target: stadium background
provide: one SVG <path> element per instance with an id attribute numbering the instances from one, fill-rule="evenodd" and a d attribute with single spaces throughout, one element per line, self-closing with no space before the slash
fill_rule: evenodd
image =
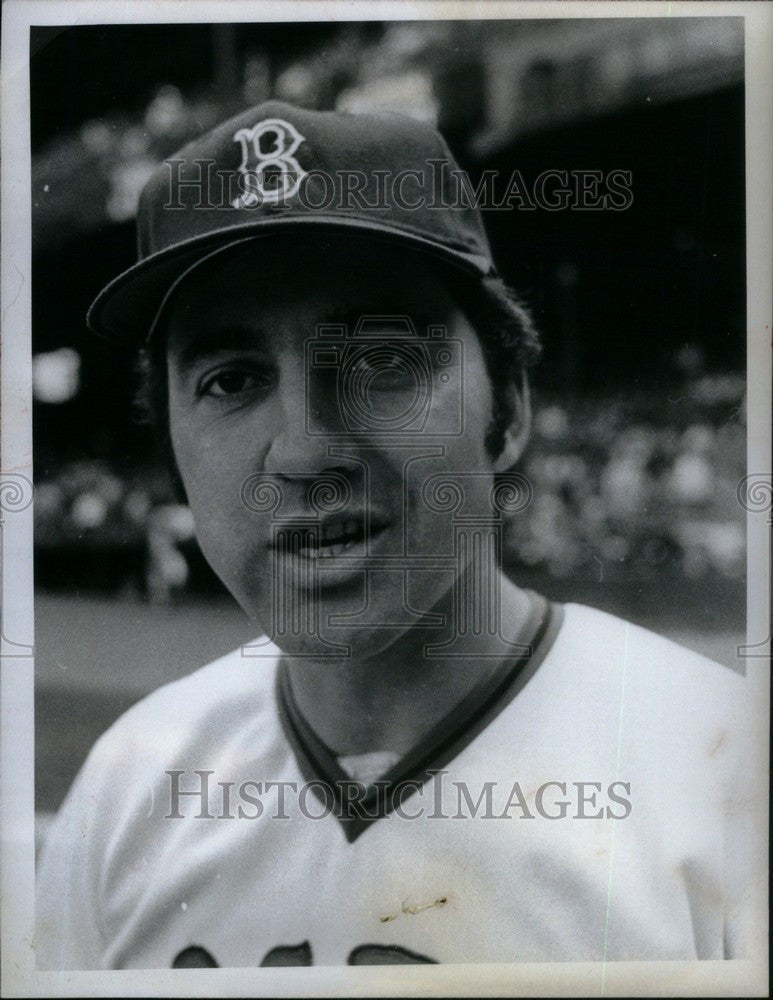
<path id="1" fill-rule="evenodd" d="M 633 203 L 626 211 L 487 212 L 486 223 L 502 273 L 530 302 L 545 340 L 545 358 L 535 377 L 535 433 L 522 468 L 535 488 L 531 505 L 508 529 L 508 567 L 518 579 L 556 599 L 581 601 L 623 614 L 740 670 L 735 647 L 745 639 L 744 520 L 735 489 L 745 470 L 745 326 L 743 28 L 741 18 L 560 21 L 101 26 L 31 29 L 36 635 L 36 793 L 43 829 L 91 744 L 116 716 L 144 693 L 250 638 L 248 626 L 197 553 L 187 510 L 176 505 L 149 431 L 134 421 L 132 359 L 87 333 L 85 309 L 102 285 L 134 260 L 133 215 L 139 190 L 155 164 L 208 126 L 271 95 L 318 108 L 398 110 L 436 122 L 475 182 L 486 169 L 505 179 L 518 169 L 527 181 L 546 169 L 631 170 Z"/>

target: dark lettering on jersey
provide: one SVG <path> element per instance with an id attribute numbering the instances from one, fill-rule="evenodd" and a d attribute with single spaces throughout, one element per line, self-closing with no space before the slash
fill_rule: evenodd
<path id="1" fill-rule="evenodd" d="M 313 964 L 311 947 L 307 940 L 297 945 L 285 945 L 274 947 L 266 954 L 261 962 L 260 967 L 310 966 Z"/>
<path id="2" fill-rule="evenodd" d="M 364 944 L 353 949 L 348 956 L 347 965 L 391 965 L 414 964 L 438 964 L 436 960 L 397 945 Z"/>
<path id="3" fill-rule="evenodd" d="M 348 956 L 347 965 L 392 965 L 415 964 L 438 964 L 436 960 L 397 945 L 364 944 L 354 948 Z M 261 962 L 259 967 L 288 967 L 309 966 L 313 965 L 312 950 L 308 940 L 296 945 L 283 945 L 275 947 L 268 951 Z M 172 964 L 172 969 L 216 968 L 220 965 L 204 947 L 193 945 L 184 949 L 177 955 Z"/>
<path id="4" fill-rule="evenodd" d="M 205 968 L 216 968 L 220 965 L 205 948 L 196 945 L 185 948 L 177 955 L 172 964 L 172 969 Z"/>

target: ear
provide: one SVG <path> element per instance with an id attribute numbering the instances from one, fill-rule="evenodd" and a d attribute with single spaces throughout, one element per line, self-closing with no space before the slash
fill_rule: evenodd
<path id="1" fill-rule="evenodd" d="M 522 373 L 520 383 L 513 382 L 508 391 L 508 395 L 512 416 L 509 426 L 505 429 L 504 440 L 504 445 L 500 454 L 494 462 L 494 473 L 503 473 L 511 469 L 521 457 L 530 437 L 532 417 L 529 386 L 526 374 Z"/>

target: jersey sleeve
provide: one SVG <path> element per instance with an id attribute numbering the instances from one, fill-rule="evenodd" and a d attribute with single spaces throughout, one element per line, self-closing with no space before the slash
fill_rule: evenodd
<path id="1" fill-rule="evenodd" d="M 146 932 L 153 937 L 154 921 L 143 918 L 144 898 L 163 882 L 175 852 L 169 841 L 182 828 L 168 822 L 169 768 L 192 771 L 217 759 L 236 723 L 258 711 L 261 700 L 256 681 L 262 677 L 264 694 L 274 690 L 265 667 L 246 665 L 240 654 L 231 654 L 155 691 L 126 711 L 95 743 L 46 836 L 37 866 L 36 893 L 37 968 L 49 970 L 91 970 L 122 968 L 127 961 L 126 942 L 136 921 L 144 919 Z"/>
<path id="2" fill-rule="evenodd" d="M 111 770 L 103 738 L 95 746 L 80 771 L 46 836 L 37 866 L 36 879 L 36 961 L 39 969 L 60 971 L 69 970 L 93 970 L 102 968 L 103 943 L 101 931 L 100 862 L 109 827 Z"/>
<path id="3" fill-rule="evenodd" d="M 724 931 L 724 958 L 729 959 L 748 959 L 767 950 L 765 931 L 766 915 L 761 896 L 767 883 L 767 793 L 767 767 L 764 759 L 767 740 L 759 704 L 754 700 L 752 678 L 746 678 L 742 698 L 736 700 L 728 716 L 734 736 L 727 783 L 723 848 L 725 884 Z"/>

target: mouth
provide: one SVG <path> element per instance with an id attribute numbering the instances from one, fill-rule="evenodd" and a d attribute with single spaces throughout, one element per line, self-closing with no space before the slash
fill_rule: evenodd
<path id="1" fill-rule="evenodd" d="M 292 555 L 305 559 L 313 560 L 338 557 L 345 554 L 358 555 L 364 553 L 366 540 L 372 543 L 386 528 L 386 522 L 371 518 L 370 523 L 367 527 L 364 517 L 330 520 L 317 524 L 284 525 L 271 546 L 283 555 Z"/>

